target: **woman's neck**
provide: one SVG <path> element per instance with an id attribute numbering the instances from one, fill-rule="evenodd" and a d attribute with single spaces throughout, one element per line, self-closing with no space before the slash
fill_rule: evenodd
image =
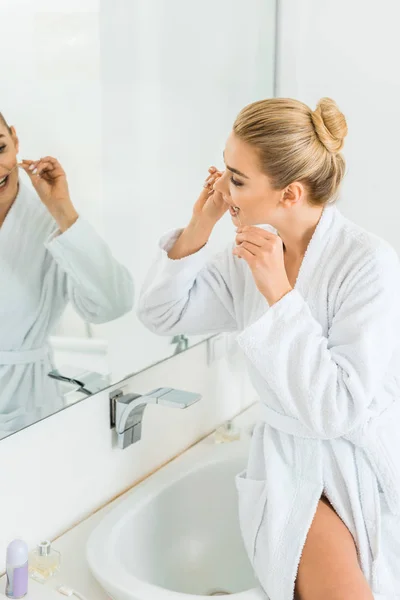
<path id="1" fill-rule="evenodd" d="M 313 207 L 307 212 L 299 211 L 297 214 L 294 210 L 285 215 L 285 219 L 282 219 L 282 226 L 278 223 L 274 226 L 278 231 L 284 245 L 286 255 L 289 256 L 295 260 L 302 257 L 305 253 L 323 212 L 323 207 Z"/>

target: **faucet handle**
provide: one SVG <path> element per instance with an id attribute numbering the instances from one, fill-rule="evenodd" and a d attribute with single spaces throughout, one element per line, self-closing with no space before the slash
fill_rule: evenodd
<path id="1" fill-rule="evenodd" d="M 184 409 L 188 407 L 201 399 L 201 394 L 194 393 L 176 389 L 163 387 L 165 388 L 157 388 L 144 396 L 157 399 L 157 404 L 164 406 L 175 407 L 175 408 Z"/>
<path id="2" fill-rule="evenodd" d="M 111 428 L 115 427 L 118 438 L 118 448 L 125 448 L 141 439 L 143 415 L 147 404 L 156 404 L 169 407 L 184 409 L 192 405 L 201 399 L 201 394 L 200 394 L 164 387 L 162 388 L 157 388 L 147 394 L 143 395 L 132 393 L 124 394 L 122 390 L 115 390 L 110 395 L 110 422 Z"/>

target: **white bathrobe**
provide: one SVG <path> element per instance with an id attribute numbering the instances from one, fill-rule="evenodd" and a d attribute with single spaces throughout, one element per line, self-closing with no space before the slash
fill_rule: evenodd
<path id="1" fill-rule="evenodd" d="M 113 320 L 132 309 L 133 301 L 133 283 L 130 273 L 114 259 L 108 247 L 87 222 L 81 217 L 65 232 L 60 234 L 55 222 L 34 191 L 20 183 L 19 193 L 0 229 L 0 435 L 14 431 L 52 413 L 63 406 L 63 401 L 56 382 L 47 376 L 52 367 L 48 344 L 48 339 L 69 301 L 84 320 L 91 323 L 101 323 Z"/>
<path id="2" fill-rule="evenodd" d="M 162 239 L 160 254 L 147 279 L 140 299 L 139 316 L 147 327 L 160 334 L 237 332 L 237 341 L 247 357 L 251 376 L 263 406 L 263 420 L 254 431 L 247 471 L 237 477 L 241 528 L 246 548 L 261 586 L 270 600 L 292 600 L 298 566 L 305 540 L 321 495 L 325 494 L 354 537 L 362 569 L 377 599 L 400 599 L 400 269 L 398 257 L 389 244 L 346 219 L 335 205 L 328 205 L 324 210 L 307 250 L 294 289 L 271 307 L 257 289 L 248 264 L 232 255 L 233 246 L 208 262 L 206 246 L 195 254 L 179 260 L 169 260 L 167 253 L 181 232 L 171 232 Z"/>

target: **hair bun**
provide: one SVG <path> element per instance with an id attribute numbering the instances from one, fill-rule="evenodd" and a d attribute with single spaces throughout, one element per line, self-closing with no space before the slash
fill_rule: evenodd
<path id="1" fill-rule="evenodd" d="M 339 153 L 342 149 L 344 144 L 344 139 L 348 132 L 346 120 L 344 116 L 339 109 L 335 101 L 329 98 L 322 98 L 318 103 L 315 111 L 311 112 L 311 118 L 317 135 L 320 141 L 330 153 L 335 154 Z"/>

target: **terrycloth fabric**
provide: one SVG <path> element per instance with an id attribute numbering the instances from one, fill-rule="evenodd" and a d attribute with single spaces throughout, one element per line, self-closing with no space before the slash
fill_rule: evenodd
<path id="1" fill-rule="evenodd" d="M 61 408 L 63 404 L 56 383 L 47 376 L 52 367 L 47 345 L 48 338 L 69 301 L 84 320 L 93 323 L 100 323 L 112 320 L 131 310 L 133 303 L 133 285 L 130 273 L 113 258 L 108 247 L 85 220 L 79 217 L 75 224 L 61 235 L 55 222 L 34 191 L 21 184 L 18 195 L 0 230 L 0 434 L 20 428 Z"/>
<path id="2" fill-rule="evenodd" d="M 139 316 L 145 325 L 158 334 L 196 334 L 237 331 L 237 340 L 247 357 L 252 380 L 263 405 L 263 420 L 254 431 L 247 471 L 237 477 L 241 527 L 246 548 L 261 585 L 270 600 L 288 600 L 292 598 L 301 552 L 321 494 L 325 494 L 354 537 L 362 569 L 376 597 L 385 600 L 400 598 L 400 271 L 398 256 L 389 244 L 346 219 L 334 204 L 324 210 L 307 250 L 294 289 L 271 307 L 257 289 L 246 262 L 233 256 L 231 247 L 211 261 L 207 261 L 207 248 L 180 260 L 170 260 L 166 254 L 181 232 L 170 232 L 161 241 L 159 255 L 145 283 L 140 299 Z"/>

